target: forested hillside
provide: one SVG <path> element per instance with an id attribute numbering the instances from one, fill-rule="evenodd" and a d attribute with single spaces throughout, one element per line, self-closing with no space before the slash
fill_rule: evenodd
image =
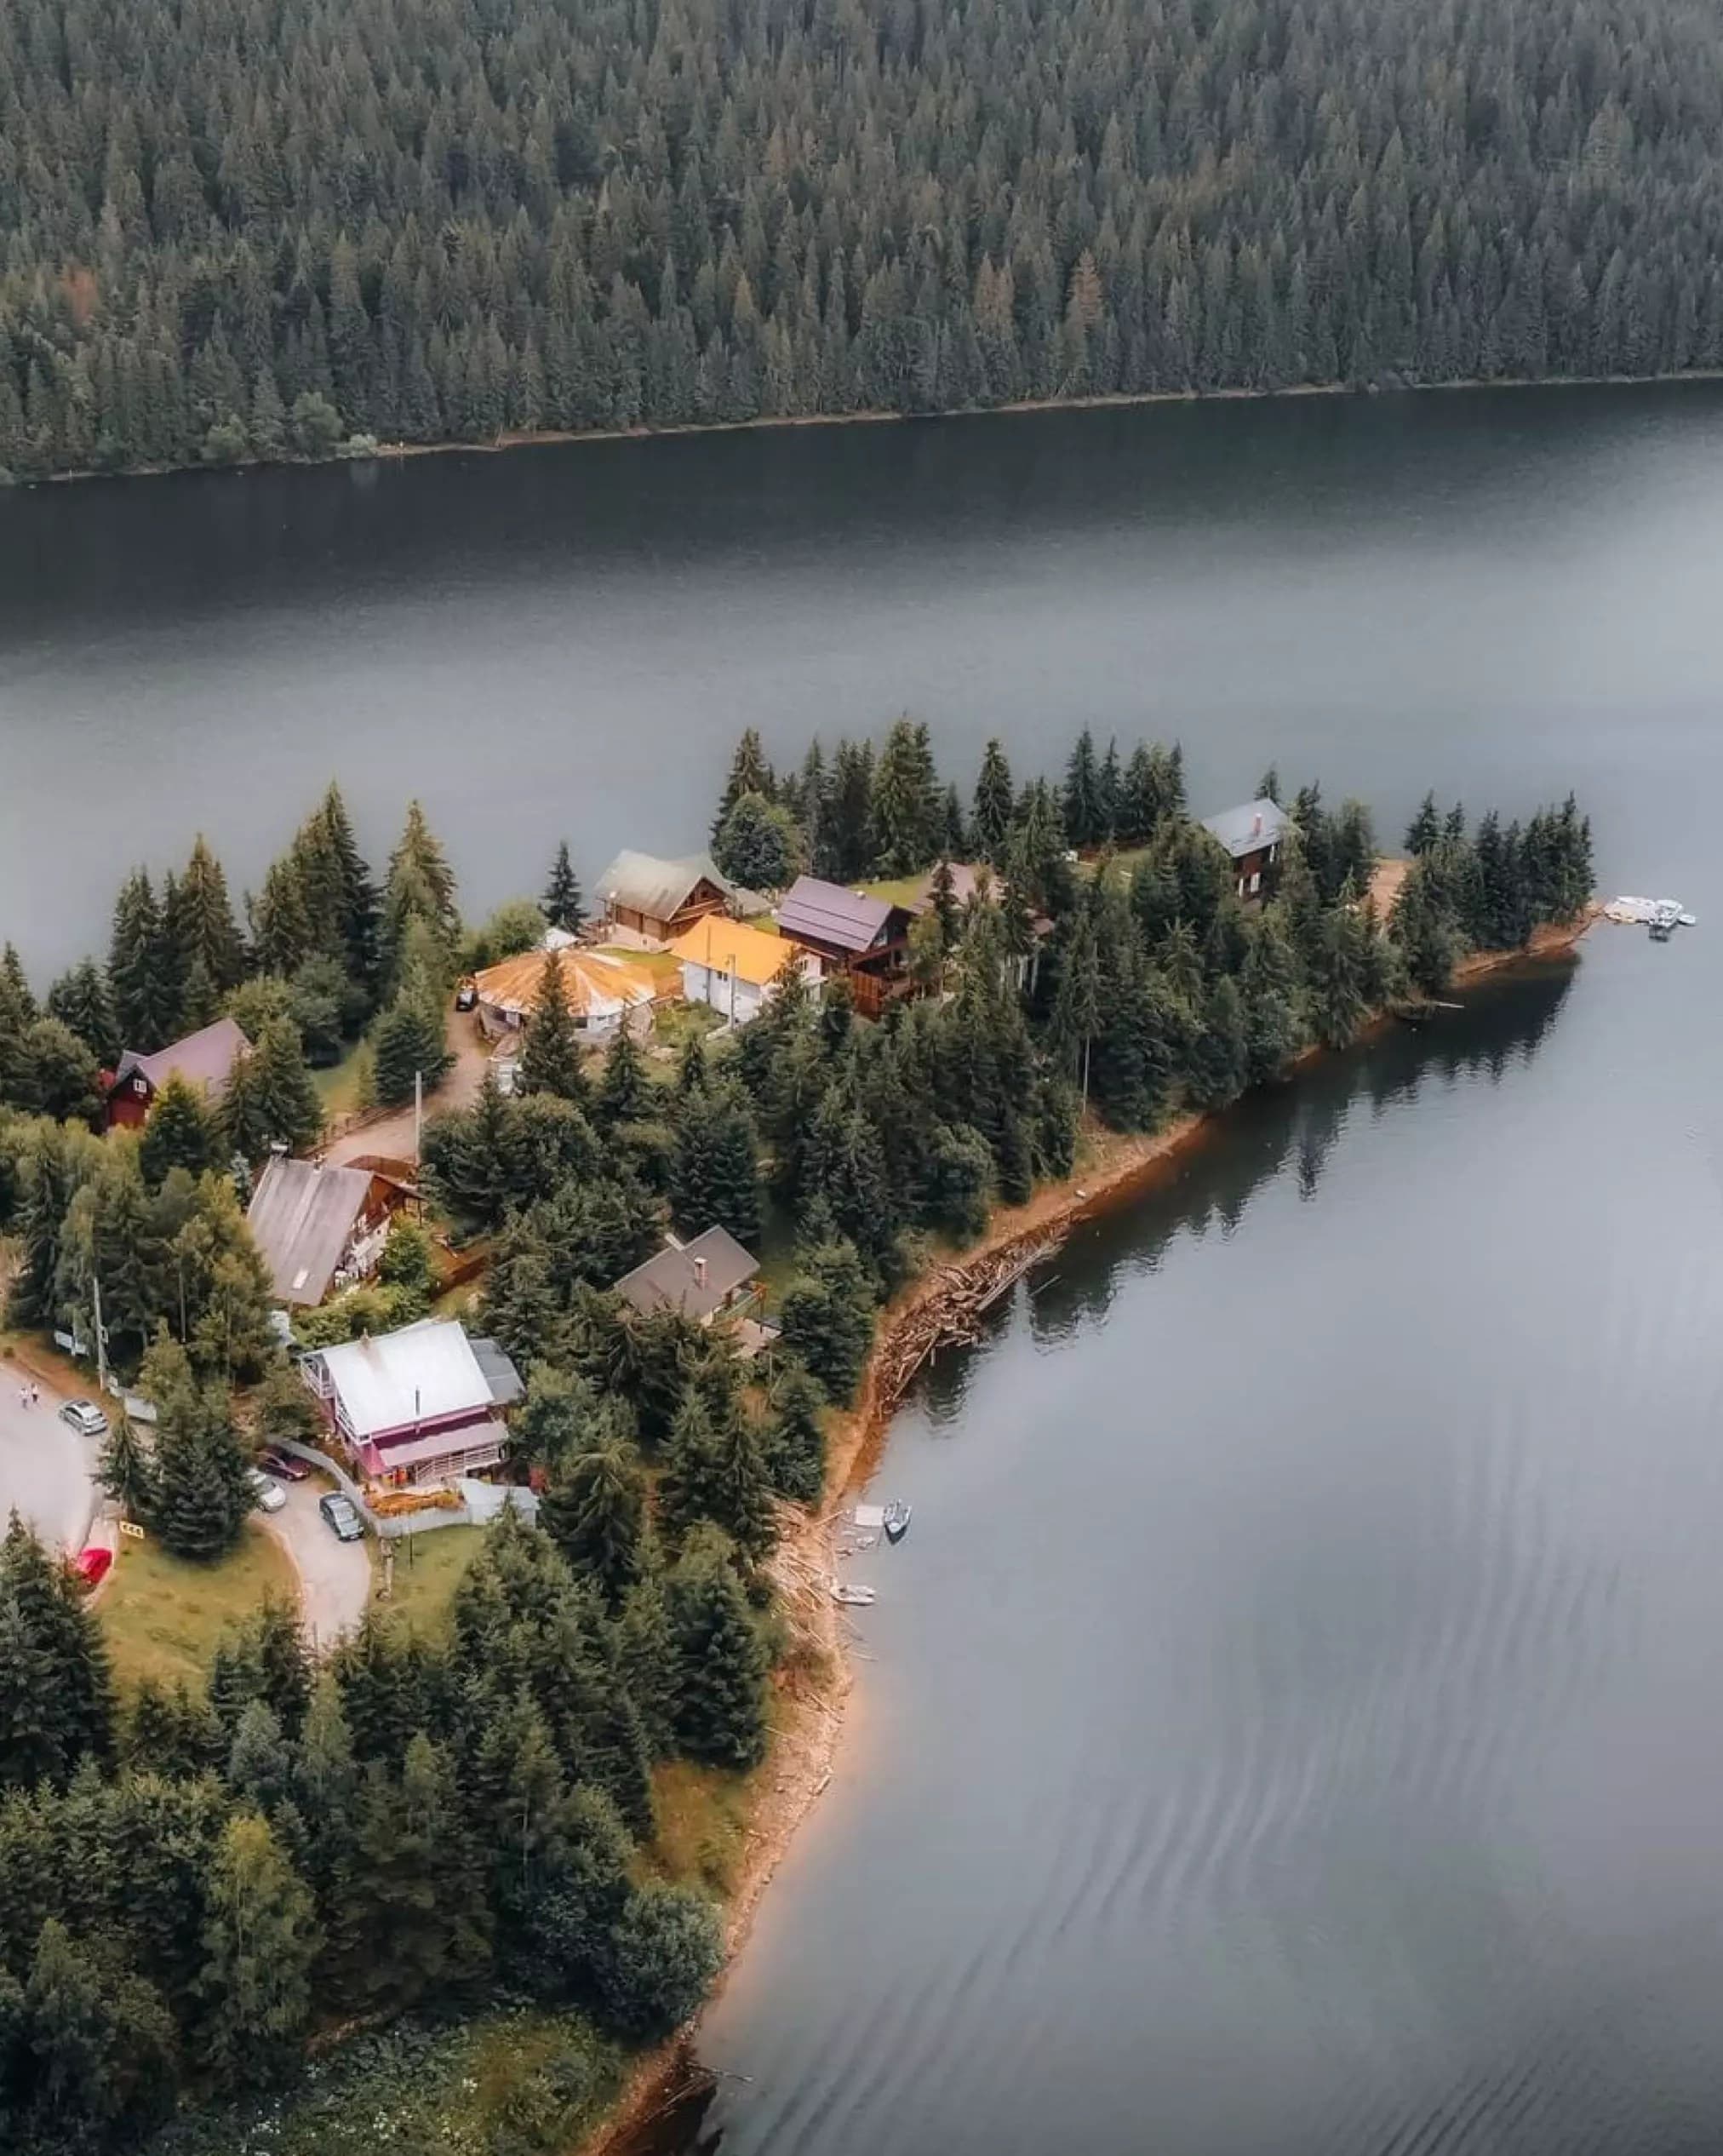
<path id="1" fill-rule="evenodd" d="M 669 424 L 1147 390 L 1707 368 L 1723 354 L 1723 67 L 1715 10 L 1679 0 L 8 0 L 0 15 L 0 463 L 14 473 L 327 451 L 351 433 L 426 442 L 524 428 Z"/>

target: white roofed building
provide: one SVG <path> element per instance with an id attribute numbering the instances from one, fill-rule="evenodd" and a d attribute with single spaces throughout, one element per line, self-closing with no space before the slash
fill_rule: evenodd
<path id="1" fill-rule="evenodd" d="M 492 1341 L 471 1339 L 459 1322 L 427 1319 L 387 1334 L 344 1343 L 308 1353 L 301 1366 L 304 1379 L 360 1476 L 387 1483 L 444 1483 L 501 1462 L 507 1437 L 501 1411 L 521 1396 L 522 1384 L 513 1366 Z"/>

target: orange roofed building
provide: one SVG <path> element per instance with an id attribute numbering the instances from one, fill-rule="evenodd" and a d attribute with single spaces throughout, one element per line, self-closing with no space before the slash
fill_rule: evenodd
<path id="1" fill-rule="evenodd" d="M 758 1015 L 776 992 L 786 962 L 793 962 L 810 982 L 819 978 L 819 960 L 784 938 L 715 915 L 695 923 L 672 944 L 670 953 L 680 964 L 684 995 L 688 1001 L 707 1003 L 734 1024 L 745 1024 Z"/>
<path id="2" fill-rule="evenodd" d="M 650 1023 L 650 1007 L 655 993 L 654 980 L 644 968 L 613 955 L 567 943 L 556 947 L 564 996 L 576 1029 L 595 1041 L 611 1038 L 626 1023 Z M 476 1010 L 481 1030 L 493 1041 L 523 1034 L 537 1006 L 549 951 L 541 948 L 501 961 L 475 975 Z"/>

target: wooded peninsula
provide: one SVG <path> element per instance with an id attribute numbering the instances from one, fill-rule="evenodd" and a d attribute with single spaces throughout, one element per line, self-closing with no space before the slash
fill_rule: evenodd
<path id="1" fill-rule="evenodd" d="M 319 1463 L 381 1522 L 453 1495 L 415 1391 L 410 1435 L 363 1425 L 344 1371 L 436 1333 L 521 1377 L 492 1416 L 503 1455 L 463 1477 L 511 1498 L 428 1616 L 378 1608 L 318 1654 L 290 1607 L 267 1599 L 216 1644 L 199 1683 L 117 1680 L 108 1605 L 14 1517 L 0 1552 L 0 2141 L 43 2152 L 234 2150 L 337 2156 L 382 2145 L 539 2156 L 570 2148 L 613 2102 L 632 2055 L 685 2023 L 719 1971 L 724 1832 L 738 1840 L 807 1647 L 786 1608 L 784 1552 L 814 1549 L 831 1505 L 827 1436 L 856 1396 L 892 1299 L 1042 1186 L 1068 1182 L 1106 1132 L 1146 1133 L 1282 1080 L 1311 1047 L 1344 1048 L 1384 1011 L 1427 1009 L 1469 952 L 1517 950 L 1590 905 L 1591 830 L 1572 799 L 1512 821 L 1426 800 L 1387 865 L 1367 808 L 1265 772 L 1239 806 L 1193 817 L 1178 748 L 1077 740 L 1057 777 L 1021 777 L 995 741 L 964 788 L 939 772 L 927 726 L 911 720 L 776 769 L 748 732 L 715 805 L 708 852 L 669 864 L 625 855 L 587 891 L 564 847 L 541 893 L 467 926 L 447 853 L 415 804 L 379 880 L 334 786 L 240 905 L 203 837 L 179 870 L 124 880 L 109 947 L 38 992 L 9 943 L 0 958 L 0 1228 L 19 1338 L 88 1335 L 98 1291 L 116 1406 L 97 1472 L 113 1507 L 191 1577 L 236 1561 L 264 1447 Z M 274 1253 L 259 1205 L 269 1179 L 346 1173 L 405 1191 L 363 1265 L 352 1247 L 317 1299 Z M 318 1167 L 327 1071 L 354 1072 L 360 1137 L 424 1084 L 430 1107 L 415 1160 Z M 475 1041 L 483 1070 L 454 1093 Z M 933 39 L 911 14 L 890 34 Z"/>
<path id="2" fill-rule="evenodd" d="M 1723 366 L 1723 98 L 1709 15 L 1647 0 L 1522 0 L 1512 9 L 1395 4 L 979 0 L 678 7 L 390 4 L 89 7 L 20 0 L 0 17 L 0 468 L 11 477 L 368 453 L 379 444 L 489 443 L 504 435 L 965 409 L 1111 395 L 1674 373 Z"/>

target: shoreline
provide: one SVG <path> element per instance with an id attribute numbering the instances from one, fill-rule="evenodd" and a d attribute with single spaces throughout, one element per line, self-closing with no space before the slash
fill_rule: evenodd
<path id="1" fill-rule="evenodd" d="M 1312 399 L 1358 399 L 1371 401 L 1489 391 L 1649 387 L 1723 380 L 1723 368 L 1690 370 L 1674 374 L 1543 376 L 1395 382 L 1392 385 L 1302 382 L 1272 387 L 1235 386 L 1207 390 L 1170 389 L 1025 399 L 918 413 L 876 408 L 849 412 L 760 415 L 749 419 L 602 427 L 503 430 L 489 440 L 382 441 L 357 452 L 338 447 L 322 457 L 246 458 L 226 463 L 193 462 L 60 471 L 12 479 L 16 491 L 89 481 L 162 478 L 186 473 L 234 473 L 398 462 L 444 455 L 495 456 L 515 450 L 799 429 L 891 425 L 1171 405 L 1279 402 Z"/>
<path id="2" fill-rule="evenodd" d="M 893 1419 L 921 1366 L 895 1384 L 887 1374 L 893 1352 L 911 1325 L 959 1278 L 1136 1200 L 1225 1124 L 1228 1110 L 1187 1111 L 1153 1134 L 1087 1133 L 1090 1149 L 1068 1178 L 1039 1187 L 1022 1206 L 995 1208 L 980 1238 L 942 1262 L 926 1264 L 882 1310 L 856 1404 L 835 1421 L 828 1438 L 827 1494 L 818 1513 L 806 1516 L 784 1545 L 801 1564 L 824 1576 L 834 1568 L 834 1530 L 879 1465 Z M 639 2059 L 626 2080 L 608 2117 L 570 2156 L 626 2156 L 638 2136 L 707 2084 L 694 2053 L 700 2022 L 726 1987 L 763 1898 L 800 1827 L 833 1780 L 854 1676 L 839 1607 L 821 1593 L 810 1614 L 821 1660 L 799 1687 L 793 1675 L 782 1696 L 785 1708 L 762 1769 L 766 1791 L 749 1822 L 748 1858 L 725 1910 L 724 1962 L 713 1991 L 691 2024 Z M 1520 965 L 1571 954 L 1601 915 L 1594 902 L 1573 923 L 1540 926 L 1523 949 L 1472 952 L 1457 964 L 1450 986 L 1462 989 Z M 1313 1043 L 1290 1066 L 1285 1082 L 1331 1051 Z M 1386 1011 L 1370 1021 L 1359 1040 L 1371 1039 L 1394 1019 Z"/>

